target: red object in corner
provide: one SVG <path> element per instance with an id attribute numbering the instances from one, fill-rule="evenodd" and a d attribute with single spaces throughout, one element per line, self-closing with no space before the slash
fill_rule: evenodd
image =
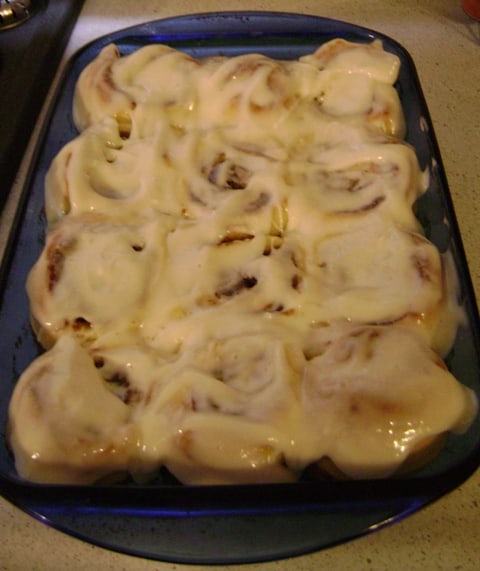
<path id="1" fill-rule="evenodd" d="M 480 20 L 480 0 L 462 0 L 462 6 L 467 15 L 477 20 Z"/>

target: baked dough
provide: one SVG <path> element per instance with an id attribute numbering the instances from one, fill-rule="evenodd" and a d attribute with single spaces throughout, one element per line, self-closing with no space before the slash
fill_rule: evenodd
<path id="1" fill-rule="evenodd" d="M 144 483 L 165 468 L 185 484 L 288 482 L 315 472 L 343 478 L 383 478 L 418 468 L 439 452 L 447 433 L 465 431 L 477 412 L 476 396 L 449 373 L 442 360 L 451 346 L 463 312 L 457 303 L 455 275 L 448 254 L 441 254 L 426 237 L 414 213 L 415 202 L 428 186 L 428 173 L 421 171 L 414 150 L 402 140 L 406 126 L 395 86 L 400 61 L 378 43 L 357 44 L 335 39 L 296 61 L 277 61 L 258 54 L 198 59 L 164 45 L 148 45 L 123 58 L 114 45 L 107 46 L 80 76 L 75 93 L 74 116 L 80 132 L 53 160 L 45 185 L 47 224 L 46 244 L 27 281 L 33 328 L 45 350 L 18 380 L 9 408 L 9 440 L 20 476 L 36 482 L 86 484 L 129 476 Z"/>

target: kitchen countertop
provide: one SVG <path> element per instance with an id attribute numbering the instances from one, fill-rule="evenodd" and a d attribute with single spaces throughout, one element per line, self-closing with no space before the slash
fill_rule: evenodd
<path id="1" fill-rule="evenodd" d="M 330 17 L 367 27 L 388 35 L 403 45 L 414 59 L 435 129 L 452 195 L 477 299 L 480 295 L 480 231 L 477 225 L 480 214 L 480 24 L 469 19 L 462 10 L 459 0 L 430 0 L 424 3 L 413 0 L 359 0 L 233 1 L 143 0 L 129 1 L 87 0 L 64 55 L 64 63 L 80 46 L 104 34 L 149 20 L 197 12 L 228 10 L 275 10 Z M 458 489 L 410 517 L 362 538 L 316 553 L 276 562 L 224 567 L 230 569 L 250 569 L 254 571 L 363 570 L 456 570 L 467 571 L 480 569 L 480 470 Z M 4 500 L 0 498 L 0 570 L 20 570 L 85 570 L 182 571 L 196 567 L 145 560 L 108 551 L 80 541 L 48 527 L 25 514 Z M 0 221 L 0 254 L 3 249 L 31 153 L 29 148 Z"/>

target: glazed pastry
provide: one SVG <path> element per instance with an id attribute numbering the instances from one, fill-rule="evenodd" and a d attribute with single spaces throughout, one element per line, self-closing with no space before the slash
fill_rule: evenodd
<path id="1" fill-rule="evenodd" d="M 406 127 L 395 86 L 400 62 L 377 42 L 362 45 L 335 39 L 296 61 L 278 61 L 259 54 L 197 59 L 164 45 L 151 45 L 122 57 L 115 46 L 107 46 L 79 77 L 73 113 L 80 132 L 53 160 L 45 182 L 47 229 L 45 247 L 26 281 L 34 331 L 45 350 L 21 376 L 10 402 L 8 435 L 20 476 L 36 482 L 85 484 L 128 476 L 145 483 L 165 468 L 184 484 L 291 482 L 303 477 L 382 478 L 410 472 L 435 459 L 449 434 L 465 431 L 477 413 L 477 397 L 450 374 L 442 361 L 452 346 L 462 316 L 454 268 L 448 253 L 440 253 L 424 234 L 414 212 L 416 201 L 428 187 L 428 172 L 422 172 L 414 150 L 401 139 Z"/>

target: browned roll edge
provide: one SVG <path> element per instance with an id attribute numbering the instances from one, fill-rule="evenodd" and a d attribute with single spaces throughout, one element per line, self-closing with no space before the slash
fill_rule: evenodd
<path id="1" fill-rule="evenodd" d="M 425 438 L 419 442 L 397 469 L 391 474 L 390 478 L 400 477 L 401 478 L 408 476 L 420 470 L 435 459 L 444 448 L 447 436 L 446 432 Z M 304 476 L 309 480 L 330 481 L 335 480 L 342 481 L 353 479 L 347 475 L 328 457 L 324 457 L 305 468 Z"/>

